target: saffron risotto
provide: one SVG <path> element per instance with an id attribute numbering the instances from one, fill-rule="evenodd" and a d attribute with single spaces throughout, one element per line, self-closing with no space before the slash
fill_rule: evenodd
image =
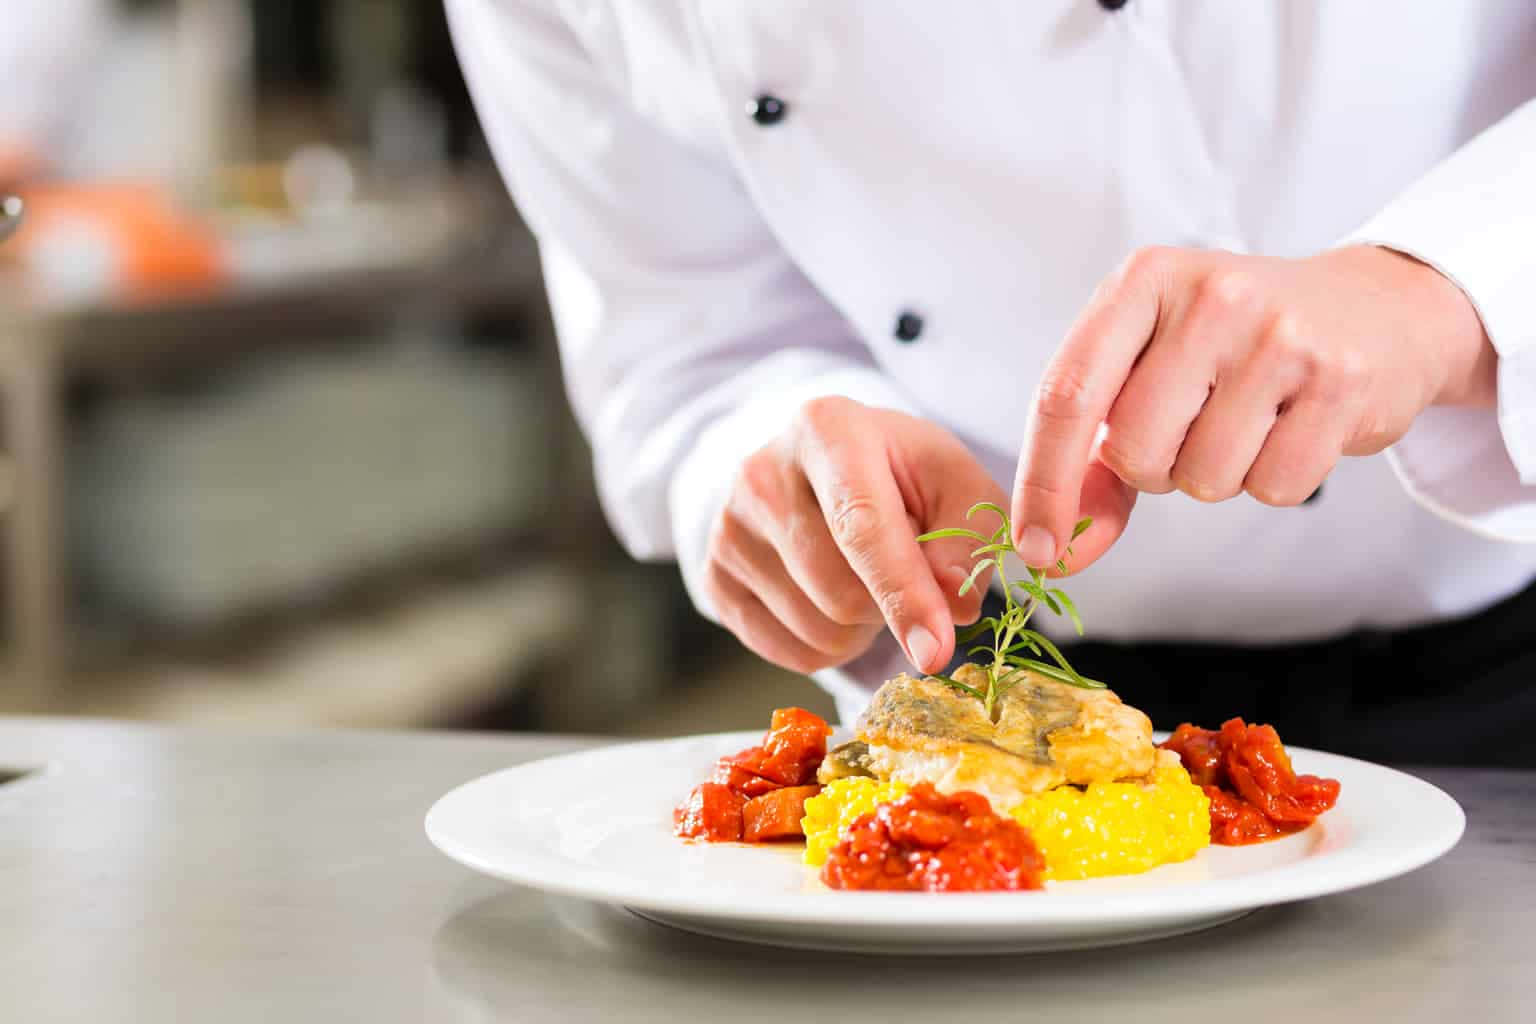
<path id="1" fill-rule="evenodd" d="M 1153 772 L 1147 781 L 1096 782 L 1085 788 L 1063 786 L 1027 798 L 1008 813 L 1030 832 L 1046 861 L 1045 878 L 1059 881 L 1138 873 L 1163 864 L 1187 860 L 1210 843 L 1209 798 L 1190 780 L 1177 755 L 1160 750 Z M 806 802 L 802 825 L 806 836 L 805 863 L 822 866 L 835 845 L 855 820 L 907 792 L 907 785 L 865 777 L 834 780 Z"/>

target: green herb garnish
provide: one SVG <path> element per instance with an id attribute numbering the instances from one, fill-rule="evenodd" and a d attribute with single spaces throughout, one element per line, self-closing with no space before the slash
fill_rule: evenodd
<path id="1" fill-rule="evenodd" d="M 1080 636 L 1084 628 L 1075 606 L 1063 590 L 1048 587 L 1044 569 L 1028 567 L 1029 579 L 1008 581 L 1004 559 L 1012 550 L 1010 520 L 1001 507 L 992 502 L 981 502 L 968 509 L 967 520 L 983 509 L 995 513 L 1000 522 L 990 537 L 970 528 L 957 527 L 935 530 L 915 538 L 920 543 L 947 538 L 964 537 L 980 543 L 970 555 L 978 560 L 957 593 L 963 596 L 972 589 L 989 566 L 995 569 L 1002 587 L 1006 608 L 998 617 L 986 617 L 956 632 L 957 644 L 970 642 L 990 629 L 992 644 L 977 644 L 966 653 L 990 658 L 990 664 L 979 662 L 986 669 L 988 682 L 985 691 L 940 674 L 932 677 L 983 702 L 989 719 L 993 718 L 996 701 L 1031 672 L 1081 688 L 1104 689 L 1107 684 L 1081 676 L 1047 637 L 1027 625 L 1040 605 L 1069 618 Z M 1076 523 L 1072 535 L 1073 541 L 1091 525 L 1090 517 Z M 1059 571 L 1066 572 L 1065 556 L 1055 564 Z M 1015 596 L 1015 588 L 1022 594 L 1022 601 Z M 1065 555 L 1071 555 L 1070 544 Z"/>

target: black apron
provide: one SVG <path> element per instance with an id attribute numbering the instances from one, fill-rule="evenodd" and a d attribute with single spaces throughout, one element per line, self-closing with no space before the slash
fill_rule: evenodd
<path id="1" fill-rule="evenodd" d="M 1536 768 L 1536 584 L 1483 611 L 1464 618 L 1398 630 L 1365 630 L 1327 641 L 1273 645 L 1077 642 L 1064 651 L 1078 672 L 1107 682 L 1126 702 L 1147 712 L 1157 729 L 1171 730 L 1185 720 L 1213 729 L 1232 716 L 1275 726 L 1284 742 L 1383 762 L 1402 764 L 1452 764 Z M 997 615 L 1002 599 L 989 594 L 984 615 Z"/>

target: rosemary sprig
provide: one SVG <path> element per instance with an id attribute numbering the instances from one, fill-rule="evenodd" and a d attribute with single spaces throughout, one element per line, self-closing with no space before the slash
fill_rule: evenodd
<path id="1" fill-rule="evenodd" d="M 985 692 L 943 675 L 935 678 L 983 702 L 988 718 L 993 718 L 997 701 L 1031 672 L 1081 688 L 1103 689 L 1105 683 L 1079 675 L 1049 638 L 1028 626 L 1034 612 L 1043 605 L 1054 613 L 1067 616 L 1080 636 L 1084 629 L 1075 605 L 1063 590 L 1049 586 L 1044 569 L 1028 567 L 1028 579 L 1009 581 L 1004 559 L 1012 551 L 1010 520 L 1002 508 L 991 502 L 979 502 L 967 511 L 967 521 L 980 511 L 994 512 L 1000 524 L 989 536 L 964 526 L 935 530 L 916 537 L 919 543 L 948 538 L 967 538 L 979 543 L 970 555 L 977 560 L 958 592 L 962 597 L 971 590 L 989 567 L 996 570 L 1006 604 L 1001 616 L 986 617 L 956 633 L 957 644 L 969 642 L 990 631 L 991 643 L 972 646 L 967 654 L 983 656 L 988 681 Z M 1088 517 L 1076 523 L 1072 535 L 1073 541 L 1092 524 Z M 1055 563 L 1058 571 L 1066 572 L 1065 558 L 1071 554 L 1070 543 L 1063 558 Z"/>

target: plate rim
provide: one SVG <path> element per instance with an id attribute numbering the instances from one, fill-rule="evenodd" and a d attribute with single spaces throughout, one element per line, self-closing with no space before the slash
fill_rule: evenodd
<path id="1" fill-rule="evenodd" d="M 1326 854 L 1330 870 L 1318 873 L 1315 862 L 1307 858 L 1243 877 L 1183 882 L 1157 888 L 1076 893 L 1058 888 L 1020 895 L 1028 899 L 1004 899 L 996 893 L 880 893 L 817 891 L 767 893 L 768 898 L 728 903 L 707 892 L 684 892 L 674 887 L 648 888 L 643 881 L 602 869 L 572 863 L 539 851 L 488 858 L 456 841 L 442 826 L 455 804 L 535 766 L 548 770 L 563 763 L 706 742 L 721 746 L 758 741 L 760 729 L 612 743 L 523 762 L 469 779 L 437 798 L 422 821 L 428 840 L 445 856 L 479 873 L 540 891 L 622 905 L 639 910 L 745 922 L 840 926 L 855 921 L 872 926 L 916 926 L 937 928 L 1088 926 L 1262 908 L 1347 891 L 1403 875 L 1437 859 L 1456 846 L 1465 833 L 1466 815 L 1459 803 L 1436 785 L 1403 770 L 1352 757 L 1287 745 L 1295 760 L 1324 763 L 1301 767 L 1326 773 L 1328 762 L 1353 766 L 1352 771 L 1376 772 L 1435 806 L 1434 826 L 1400 849 L 1371 852 L 1352 845 Z M 1299 840 L 1316 826 L 1282 842 Z"/>

